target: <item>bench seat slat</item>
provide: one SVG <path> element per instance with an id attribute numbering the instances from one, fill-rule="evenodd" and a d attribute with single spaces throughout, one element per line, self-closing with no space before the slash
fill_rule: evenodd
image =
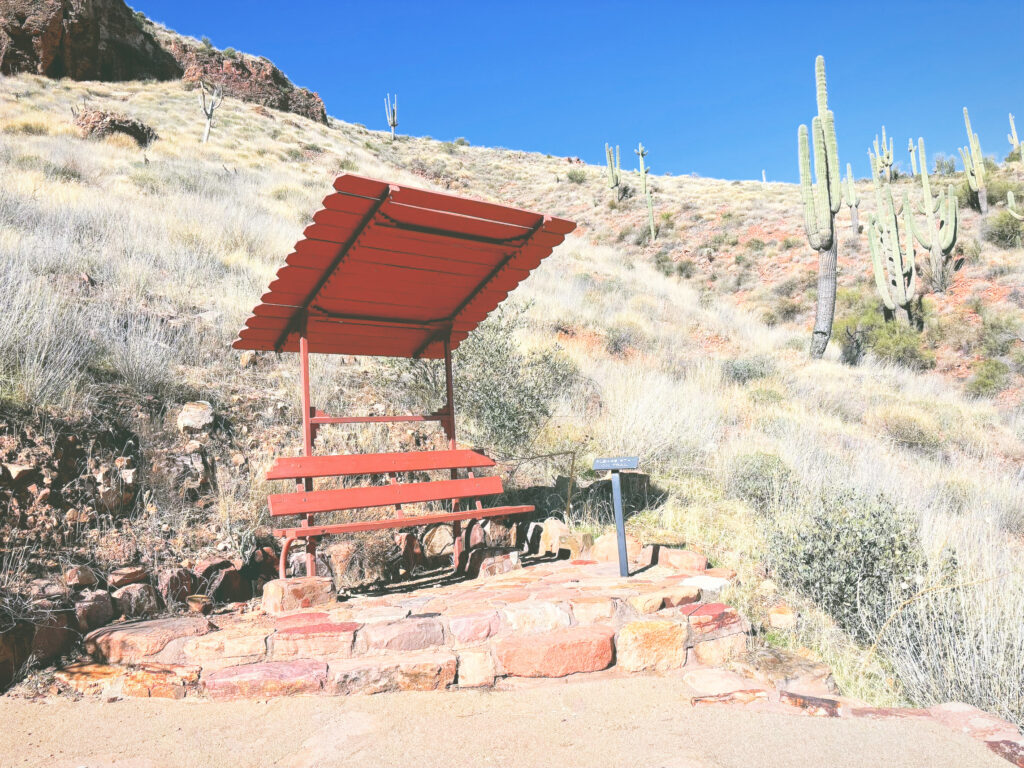
<path id="1" fill-rule="evenodd" d="M 309 514 L 434 501 L 499 494 L 503 490 L 500 477 L 488 477 L 399 484 L 314 491 L 301 491 L 270 495 L 268 499 L 270 514 L 274 516 Z"/>
<path id="2" fill-rule="evenodd" d="M 267 480 L 312 478 L 417 471 L 422 471 L 495 466 L 495 461 L 476 451 L 465 449 L 444 451 L 423 451 L 413 452 L 277 458 L 267 475 Z"/>
<path id="3" fill-rule="evenodd" d="M 274 530 L 274 536 L 303 538 L 310 536 L 318 536 L 392 528 L 414 527 L 441 523 L 532 513 L 535 507 L 530 506 L 506 506 L 481 509 L 468 509 L 455 512 L 420 515 L 412 515 L 404 517 L 317 526 L 299 527 Z"/>

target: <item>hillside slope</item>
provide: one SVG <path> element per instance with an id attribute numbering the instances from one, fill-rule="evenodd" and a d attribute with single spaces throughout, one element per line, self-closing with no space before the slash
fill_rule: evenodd
<path id="1" fill-rule="evenodd" d="M 63 530 L 73 557 L 116 560 L 115 548 L 155 561 L 193 559 L 224 548 L 241 552 L 266 531 L 265 484 L 260 480 L 271 457 L 297 450 L 296 366 L 290 356 L 257 358 L 244 366 L 228 345 L 339 172 L 346 171 L 488 198 L 574 219 L 580 226 L 514 295 L 523 322 L 510 325 L 522 350 L 542 350 L 571 363 L 576 373 L 531 441 L 500 452 L 520 484 L 550 486 L 553 474 L 588 465 L 594 454 L 638 454 L 668 498 L 631 519 L 632 527 L 683 538 L 743 575 L 745 601 L 755 621 L 784 596 L 805 610 L 797 631 L 772 636 L 772 641 L 812 649 L 832 663 L 849 693 L 877 701 L 964 699 L 1021 722 L 1018 682 L 1024 667 L 1019 616 L 1024 612 L 1022 430 L 1008 402 L 965 398 L 955 379 L 867 359 L 857 367 L 806 358 L 814 255 L 803 242 L 795 186 L 659 176 L 653 180 L 660 234 L 653 244 L 642 241 L 647 211 L 638 196 L 611 205 L 602 170 L 536 154 L 389 135 L 333 120 L 328 125 L 228 99 L 222 107 L 209 144 L 199 145 L 202 123 L 192 96 L 178 83 L 78 83 L 21 75 L 0 80 L 0 304 L 0 389 L 6 462 L 22 461 L 28 434 L 81 429 L 105 462 L 129 452 L 141 468 L 139 493 L 127 511 L 98 507 L 83 527 L 54 497 L 3 519 L 3 548 L 48 541 L 40 530 Z M 941 587 L 902 608 L 883 660 L 863 651 L 873 633 L 837 625 L 796 590 L 776 547 L 819 499 L 834 500 L 836 486 L 856 489 L 859 498 L 885 500 L 867 526 L 906 516 L 923 560 L 874 586 L 881 591 L 924 585 Z M 953 318 L 963 330 L 979 325 L 987 305 L 961 303 L 971 293 L 994 301 L 1014 295 L 1019 254 L 983 245 L 948 297 L 934 297 L 933 318 Z M 390 408 L 395 398 L 375 387 L 380 364 L 369 360 L 317 359 L 315 401 L 334 411 Z M 70 124 L 68 108 L 86 99 L 92 106 L 128 113 L 150 124 L 162 138 L 144 152 L 122 137 L 85 141 Z M 196 440 L 174 428 L 183 401 L 210 400 L 217 415 L 217 431 Z M 369 430 L 357 438 L 337 432 L 324 436 L 336 448 L 363 449 L 421 438 Z M 957 375 L 982 343 L 967 336 L 939 347 L 939 369 Z M 842 248 L 842 283 L 856 296 L 870 288 L 867 259 Z M 585 507 L 574 509 L 573 525 L 595 528 L 608 524 L 605 512 Z M 967 214 L 964 236 L 976 237 L 979 221 Z M 58 555 L 46 549 L 35 565 L 55 565 Z M 569 451 L 577 456 L 517 461 Z M 666 264 L 694 263 L 666 276 Z M 947 675 L 951 658 L 963 672 Z"/>

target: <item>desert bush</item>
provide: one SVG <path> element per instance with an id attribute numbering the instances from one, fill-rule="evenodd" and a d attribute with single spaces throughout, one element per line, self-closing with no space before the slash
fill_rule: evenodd
<path id="1" fill-rule="evenodd" d="M 940 450 L 943 440 L 938 423 L 925 413 L 906 404 L 877 409 L 868 415 L 868 423 L 899 446 L 927 454 L 934 454 Z"/>
<path id="2" fill-rule="evenodd" d="M 722 362 L 722 374 L 726 381 L 743 385 L 753 381 L 769 377 L 775 372 L 775 363 L 768 355 L 753 355 L 744 357 L 739 357 L 726 360 Z"/>
<path id="3" fill-rule="evenodd" d="M 909 515 L 881 494 L 872 496 L 850 488 L 827 488 L 817 497 L 773 519 L 767 534 L 767 556 L 770 567 L 780 581 L 808 596 L 857 639 L 867 640 L 884 619 L 890 604 L 892 589 L 911 584 L 922 566 L 922 557 L 914 523 Z"/>
<path id="4" fill-rule="evenodd" d="M 780 250 L 783 251 L 802 246 L 802 239 L 794 237 L 786 237 L 780 244 Z"/>
<path id="5" fill-rule="evenodd" d="M 1002 210 L 986 218 L 982 227 L 982 235 L 985 240 L 1005 249 L 1020 247 L 1024 233 L 1024 222 L 1018 221 L 1008 210 Z"/>
<path id="6" fill-rule="evenodd" d="M 138 394 L 165 398 L 171 391 L 176 379 L 174 370 L 178 356 L 178 345 L 183 341 L 182 334 L 169 326 L 165 319 L 148 314 L 125 312 L 111 316 L 104 343 L 110 365 L 120 379 Z"/>
<path id="7" fill-rule="evenodd" d="M 726 476 L 726 489 L 731 495 L 744 501 L 759 514 L 766 515 L 787 496 L 792 495 L 798 489 L 798 482 L 793 472 L 783 460 L 774 454 L 762 452 L 737 455 L 730 463 Z"/>
<path id="8" fill-rule="evenodd" d="M 686 279 L 692 278 L 696 272 L 696 263 L 691 259 L 683 259 L 676 263 L 676 274 L 680 277 Z"/>
<path id="9" fill-rule="evenodd" d="M 609 354 L 616 356 L 622 356 L 633 350 L 645 350 L 649 344 L 649 338 L 642 328 L 638 323 L 627 320 L 617 320 L 606 331 L 605 347 Z"/>
<path id="10" fill-rule="evenodd" d="M 507 456 L 524 455 L 536 437 L 540 427 L 551 415 L 556 399 L 572 387 L 578 371 L 557 346 L 527 352 L 520 348 L 516 335 L 525 326 L 522 309 L 500 309 L 479 326 L 456 350 L 453 357 L 453 372 L 456 389 L 457 422 L 466 442 L 474 441 Z M 387 392 L 389 401 L 414 412 L 428 412 L 444 403 L 444 367 L 440 361 L 385 359 L 377 363 L 372 375 L 374 387 L 381 392 Z"/>
<path id="11" fill-rule="evenodd" d="M 586 174 L 583 169 L 573 168 L 566 172 L 566 177 L 569 182 L 575 184 L 581 184 L 585 182 L 586 178 Z"/>
<path id="12" fill-rule="evenodd" d="M 980 362 L 975 366 L 973 375 L 966 385 L 966 391 L 971 394 L 980 397 L 992 396 L 999 393 L 1009 385 L 1010 368 L 1005 362 L 995 359 L 987 359 Z"/>
<path id="13" fill-rule="evenodd" d="M 1022 191 L 1020 185 L 1011 182 L 1000 176 L 989 176 L 986 182 L 986 192 L 988 205 L 992 206 L 1007 202 L 1007 192 L 1012 191 L 1019 200 Z M 957 193 L 959 201 L 965 201 L 976 210 L 980 210 L 980 203 L 976 193 L 971 190 L 966 179 L 958 186 Z"/>
<path id="14" fill-rule="evenodd" d="M 989 357 L 998 357 L 1008 355 L 1016 341 L 1020 338 L 1021 326 L 1020 320 L 1015 313 L 985 308 L 982 312 L 982 327 L 978 339 L 981 350 Z"/>
<path id="15" fill-rule="evenodd" d="M 956 161 L 954 157 L 948 156 L 941 152 L 934 155 L 933 174 L 941 176 L 950 176 L 956 173 Z"/>

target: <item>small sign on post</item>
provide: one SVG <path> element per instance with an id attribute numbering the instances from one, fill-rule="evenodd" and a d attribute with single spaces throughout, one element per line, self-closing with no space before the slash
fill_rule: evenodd
<path id="1" fill-rule="evenodd" d="M 639 456 L 631 457 L 609 457 L 595 459 L 593 466 L 594 471 L 607 471 L 611 473 L 612 496 L 616 525 L 618 547 L 620 576 L 628 578 L 629 574 L 622 501 L 620 470 L 636 470 L 639 465 Z"/>

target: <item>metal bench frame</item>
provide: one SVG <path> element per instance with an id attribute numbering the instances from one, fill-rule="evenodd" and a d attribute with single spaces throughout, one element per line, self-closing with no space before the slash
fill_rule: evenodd
<path id="1" fill-rule="evenodd" d="M 451 346 L 449 338 L 444 340 L 444 362 L 447 400 L 439 410 L 427 415 L 343 417 L 326 415 L 311 404 L 309 372 L 309 341 L 304 327 L 299 336 L 300 377 L 303 435 L 303 456 L 277 459 L 267 475 L 267 480 L 295 480 L 294 492 L 270 495 L 268 501 L 271 517 L 300 516 L 299 526 L 276 528 L 273 535 L 284 538 L 279 564 L 279 577 L 286 578 L 288 557 L 292 544 L 300 538 L 306 542 L 306 573 L 311 576 L 316 574 L 316 549 L 321 536 L 341 533 L 417 526 L 451 522 L 454 540 L 453 567 L 457 571 L 462 563 L 462 521 L 527 514 L 534 511 L 533 506 L 506 506 L 485 508 L 478 499 L 470 509 L 459 509 L 460 500 L 503 493 L 502 483 L 499 477 L 474 477 L 474 468 L 494 466 L 495 462 L 480 452 L 456 448 Z M 361 454 L 342 456 L 314 456 L 313 449 L 318 429 L 324 425 L 414 422 L 439 421 L 448 440 L 448 451 L 429 451 L 387 454 Z M 392 506 L 397 514 L 390 518 L 317 526 L 314 518 L 317 513 Z M 391 484 L 326 490 L 313 490 L 314 478 L 387 474 Z M 452 505 L 449 512 L 405 516 L 402 504 L 444 500 Z M 398 475 L 403 472 L 450 470 L 450 480 L 407 483 L 398 482 Z M 458 469 L 468 469 L 469 478 L 458 478 Z"/>

